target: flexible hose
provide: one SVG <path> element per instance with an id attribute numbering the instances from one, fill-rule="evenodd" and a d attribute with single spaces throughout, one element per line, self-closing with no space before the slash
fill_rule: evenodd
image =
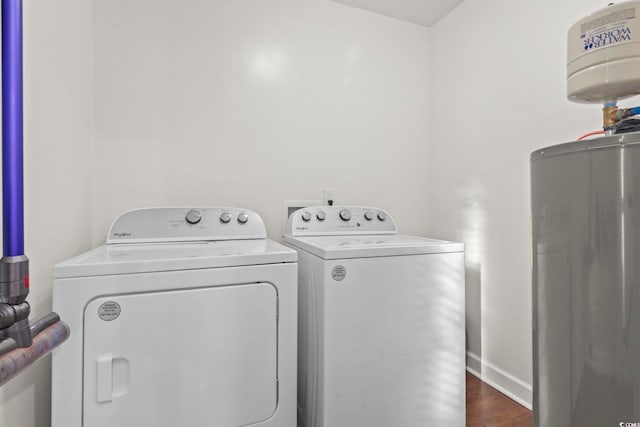
<path id="1" fill-rule="evenodd" d="M 603 135 L 605 134 L 604 130 L 596 130 L 598 131 L 594 131 L 588 132 L 578 137 L 577 140 L 578 141 L 582 140 L 591 136 L 599 135 Z"/>

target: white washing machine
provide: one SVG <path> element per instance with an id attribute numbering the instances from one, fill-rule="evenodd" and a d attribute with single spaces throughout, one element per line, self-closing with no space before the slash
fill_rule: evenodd
<path id="1" fill-rule="evenodd" d="M 295 427 L 296 421 L 297 253 L 289 248 L 267 239 L 263 220 L 255 213 L 245 209 L 227 208 L 188 209 L 161 208 L 131 211 L 120 216 L 112 226 L 105 245 L 57 265 L 54 274 L 53 308 L 70 325 L 71 337 L 53 354 L 52 427 L 236 427 L 240 426 Z"/>
<path id="2" fill-rule="evenodd" d="M 299 322 L 298 399 L 300 424 L 305 427 L 460 427 L 465 426 L 465 319 L 464 244 L 399 235 L 393 219 L 384 210 L 362 207 L 313 207 L 296 211 L 290 218 L 285 242 L 299 252 Z"/>

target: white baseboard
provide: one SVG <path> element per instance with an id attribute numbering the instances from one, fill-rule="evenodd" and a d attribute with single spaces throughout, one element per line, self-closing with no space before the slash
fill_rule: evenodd
<path id="1" fill-rule="evenodd" d="M 472 352 L 467 352 L 467 371 L 478 378 L 523 406 L 530 410 L 532 409 L 532 386 L 516 377 L 483 360 Z"/>

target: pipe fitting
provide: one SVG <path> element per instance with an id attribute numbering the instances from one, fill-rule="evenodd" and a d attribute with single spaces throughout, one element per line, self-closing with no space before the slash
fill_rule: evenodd
<path id="1" fill-rule="evenodd" d="M 28 319 L 28 318 L 30 314 L 30 307 L 29 303 L 25 301 L 21 304 L 12 306 L 15 312 L 16 320 L 16 322 L 23 320 Z"/>
<path id="2" fill-rule="evenodd" d="M 8 328 L 17 322 L 28 319 L 30 312 L 30 306 L 26 301 L 21 304 L 17 305 L 13 305 L 2 303 L 0 303 L 0 331 Z"/>
<path id="3" fill-rule="evenodd" d="M 605 103 L 603 109 L 603 128 L 605 132 L 614 130 L 619 122 L 630 117 L 640 114 L 640 107 L 628 108 L 618 108 L 617 103 Z"/>
<path id="4" fill-rule="evenodd" d="M 24 319 L 17 321 L 11 326 L 4 331 L 6 338 L 10 338 L 14 340 L 20 348 L 26 348 L 31 346 L 33 342 L 32 339 L 29 321 L 28 319 Z"/>
<path id="5" fill-rule="evenodd" d="M 614 129 L 617 124 L 621 119 L 617 117 L 620 110 L 616 104 L 606 104 L 603 108 L 603 128 L 605 131 Z"/>
<path id="6" fill-rule="evenodd" d="M 2 257 L 0 260 L 0 338 L 11 338 L 22 348 L 31 346 L 32 342 L 28 317 L 30 313 L 30 307 L 26 300 L 29 290 L 29 262 L 27 256 L 21 255 L 22 256 Z"/>
<path id="7" fill-rule="evenodd" d="M 16 312 L 13 306 L 5 303 L 0 303 L 0 330 L 4 330 L 12 325 L 16 322 Z"/>
<path id="8" fill-rule="evenodd" d="M 629 108 L 625 108 L 627 109 L 619 109 L 616 114 L 618 121 L 631 117 L 635 115 L 633 109 Z"/>
<path id="9" fill-rule="evenodd" d="M 23 255 L 12 257 L 2 257 L 0 260 L 0 303 L 5 303 L 13 305 L 18 305 L 24 302 L 29 292 L 29 261 L 27 257 Z"/>

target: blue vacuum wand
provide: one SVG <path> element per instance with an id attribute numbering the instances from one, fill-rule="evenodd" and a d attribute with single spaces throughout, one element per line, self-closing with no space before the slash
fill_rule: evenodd
<path id="1" fill-rule="evenodd" d="M 0 260 L 0 339 L 12 338 L 19 347 L 29 347 L 32 343 L 28 317 L 31 309 L 26 301 L 29 290 L 29 262 L 24 253 L 24 204 L 23 171 L 23 73 L 22 0 L 2 0 L 2 138 L 3 242 L 3 256 Z"/>
<path id="2" fill-rule="evenodd" d="M 29 290 L 29 262 L 24 253 L 24 204 L 23 171 L 23 91 L 22 0 L 0 0 L 2 4 L 2 176 L 3 256 L 0 260 L 0 386 L 9 381 L 67 339 L 70 333 L 68 326 L 54 313 L 49 313 L 30 326 L 29 321 L 30 307 L 26 300 Z"/>

